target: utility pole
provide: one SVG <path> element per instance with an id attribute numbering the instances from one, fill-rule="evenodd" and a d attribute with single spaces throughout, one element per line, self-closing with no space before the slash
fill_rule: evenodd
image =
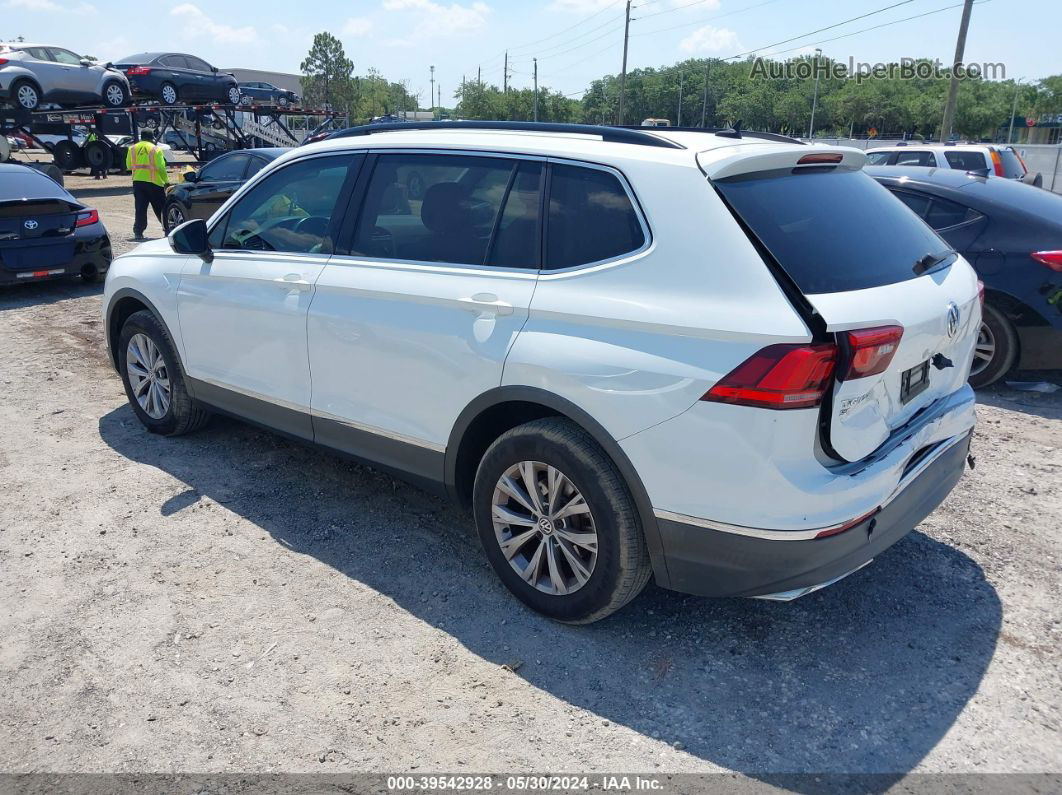
<path id="1" fill-rule="evenodd" d="M 676 127 L 682 127 L 682 108 L 683 90 L 684 72 L 680 69 L 680 74 L 678 99 L 677 118 Z"/>
<path id="2" fill-rule="evenodd" d="M 1012 143 L 1012 139 L 1014 128 L 1014 121 L 1020 89 L 1020 83 L 1025 77 L 1016 80 L 1014 99 L 1013 102 L 1007 141 L 1008 144 Z"/>
<path id="3" fill-rule="evenodd" d="M 509 71 L 508 64 L 508 55 L 506 50 L 503 71 L 503 93 L 507 93 L 508 87 L 508 75 Z"/>
<path id="4" fill-rule="evenodd" d="M 533 70 L 534 92 L 534 104 L 533 119 L 536 123 L 538 120 L 538 115 L 539 97 L 538 90 L 537 67 L 537 57 L 533 59 Z"/>
<path id="5" fill-rule="evenodd" d="M 974 0 L 965 0 L 957 39 L 948 92 L 941 129 L 941 142 L 945 142 L 950 136 L 953 127 L 959 84 L 957 66 L 963 62 L 965 46 L 972 8 Z"/>
<path id="6" fill-rule="evenodd" d="M 435 69 L 434 65 L 430 65 L 430 82 L 431 80 L 430 96 L 429 98 L 432 103 L 434 103 L 435 98 L 434 79 L 434 73 Z M 435 108 L 433 104 L 431 108 L 432 116 L 434 120 Z"/>
<path id="7" fill-rule="evenodd" d="M 627 66 L 630 15 L 631 7 L 631 0 L 627 0 L 626 5 L 622 65 L 620 83 L 620 90 L 618 102 L 617 121 L 617 125 L 623 125 L 624 121 L 624 111 L 625 89 Z"/>
<path id="8" fill-rule="evenodd" d="M 481 87 L 482 85 L 481 74 L 481 66 L 477 66 L 477 86 Z"/>
<path id="9" fill-rule="evenodd" d="M 439 83 L 437 87 L 437 105 L 439 108 L 440 114 L 441 118 L 443 107 L 441 101 L 441 83 Z"/>
<path id="10" fill-rule="evenodd" d="M 818 65 L 821 54 L 821 49 L 816 48 L 815 53 L 814 65 L 815 71 L 815 85 L 813 99 L 813 104 L 811 114 L 809 134 L 809 139 L 813 139 L 814 129 L 814 123 L 817 106 L 817 97 L 819 89 L 819 83 L 820 77 Z"/>
<path id="11" fill-rule="evenodd" d="M 711 62 L 709 58 L 705 65 L 704 78 L 704 86 L 702 108 L 701 127 L 706 128 L 706 112 L 709 88 L 710 66 Z"/>

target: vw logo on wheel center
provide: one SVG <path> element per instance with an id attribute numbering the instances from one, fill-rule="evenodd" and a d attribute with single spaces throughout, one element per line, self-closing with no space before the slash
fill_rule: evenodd
<path id="1" fill-rule="evenodd" d="M 550 535 L 554 529 L 553 523 L 546 517 L 541 517 L 538 521 L 539 528 L 543 534 Z"/>
<path id="2" fill-rule="evenodd" d="M 950 338 L 954 338 L 958 332 L 960 319 L 960 311 L 958 307 L 954 302 L 949 302 L 947 310 L 947 333 Z"/>
<path id="3" fill-rule="evenodd" d="M 24 227 L 29 230 L 33 230 L 37 228 L 39 224 L 36 220 L 30 219 L 24 222 Z"/>

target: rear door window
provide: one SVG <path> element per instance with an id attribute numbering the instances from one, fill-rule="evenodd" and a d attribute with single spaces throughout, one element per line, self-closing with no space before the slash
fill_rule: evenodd
<path id="1" fill-rule="evenodd" d="M 840 292 L 876 287 L 915 278 L 914 265 L 923 255 L 945 251 L 950 247 L 886 189 L 862 171 L 781 169 L 716 181 L 714 185 L 804 294 Z"/>
<path id="2" fill-rule="evenodd" d="M 159 59 L 159 63 L 170 68 L 187 69 L 188 65 L 184 56 L 178 55 L 169 55 Z"/>
<path id="3" fill-rule="evenodd" d="M 979 213 L 967 207 L 954 202 L 938 198 L 934 198 L 925 217 L 927 223 L 935 230 L 942 230 L 980 217 Z"/>
<path id="4" fill-rule="evenodd" d="M 894 153 L 890 152 L 868 152 L 866 156 L 868 165 L 885 165 L 888 163 L 889 159 Z"/>
<path id="5" fill-rule="evenodd" d="M 982 170 L 990 166 L 986 163 L 985 155 L 980 152 L 970 151 L 949 151 L 945 153 L 945 158 L 951 168 L 969 171 L 974 170 Z"/>
<path id="6" fill-rule="evenodd" d="M 619 178 L 613 172 L 590 167 L 554 164 L 551 168 L 548 207 L 547 248 L 545 268 L 560 269 L 605 261 L 638 251 L 647 244 L 647 236 L 639 215 Z"/>

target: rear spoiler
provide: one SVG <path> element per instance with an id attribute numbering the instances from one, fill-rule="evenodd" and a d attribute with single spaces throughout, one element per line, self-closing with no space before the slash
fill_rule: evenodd
<path id="1" fill-rule="evenodd" d="M 858 171 L 865 165 L 866 156 L 863 150 L 847 147 L 812 145 L 777 144 L 773 145 L 759 145 L 754 148 L 738 145 L 719 148 L 700 152 L 697 156 L 698 165 L 709 179 L 722 179 L 748 173 L 784 169 L 825 166 L 848 171 Z"/>

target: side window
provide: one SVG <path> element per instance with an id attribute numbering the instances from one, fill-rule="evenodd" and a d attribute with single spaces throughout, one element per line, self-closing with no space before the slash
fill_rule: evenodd
<path id="1" fill-rule="evenodd" d="M 418 154 L 388 154 L 379 156 L 367 189 L 352 245 L 352 254 L 379 258 L 478 265 L 485 262 L 489 242 L 517 160 L 469 156 Z"/>
<path id="2" fill-rule="evenodd" d="M 919 194 L 903 191 L 893 190 L 891 192 L 921 218 L 925 218 L 926 212 L 930 204 L 930 199 L 926 196 Z"/>
<path id="3" fill-rule="evenodd" d="M 637 213 L 624 187 L 614 174 L 600 169 L 565 165 L 552 165 L 551 170 L 545 268 L 558 269 L 598 262 L 636 251 L 645 245 L 646 238 Z"/>
<path id="4" fill-rule="evenodd" d="M 187 63 L 184 57 L 179 55 L 168 55 L 159 59 L 159 63 L 164 66 L 182 69 L 188 68 Z"/>
<path id="5" fill-rule="evenodd" d="M 249 166 L 245 176 L 245 178 L 249 180 L 253 176 L 259 172 L 268 162 L 258 157 L 251 157 Z"/>
<path id="6" fill-rule="evenodd" d="M 52 55 L 52 59 L 57 62 L 62 64 L 79 66 L 81 59 L 74 53 L 67 50 L 53 47 L 49 48 Z"/>
<path id="7" fill-rule="evenodd" d="M 895 165 L 917 166 L 934 166 L 936 162 L 931 151 L 906 151 L 898 154 Z"/>
<path id="8" fill-rule="evenodd" d="M 24 49 L 35 59 L 42 61 L 51 62 L 55 61 L 54 57 L 46 48 L 40 47 L 32 47 Z"/>
<path id="9" fill-rule="evenodd" d="M 540 219 L 543 167 L 541 163 L 522 162 L 506 197 L 503 210 L 495 232 L 488 264 L 501 267 L 524 268 L 540 268 Z"/>
<path id="10" fill-rule="evenodd" d="M 942 230 L 976 218 L 980 215 L 975 211 L 962 205 L 946 200 L 934 198 L 925 221 L 935 230 Z"/>
<path id="11" fill-rule="evenodd" d="M 188 65 L 188 68 L 199 71 L 206 72 L 211 72 L 211 67 L 206 62 L 193 56 L 185 56 L 185 59 Z"/>
<path id="12" fill-rule="evenodd" d="M 968 171 L 973 170 L 982 170 L 987 167 L 984 155 L 979 152 L 969 151 L 947 151 L 945 157 L 949 166 L 954 169 L 959 169 Z"/>
<path id="13" fill-rule="evenodd" d="M 218 158 L 202 169 L 200 173 L 200 181 L 209 182 L 242 180 L 247 164 L 248 156 L 244 154 L 233 154 Z"/>
<path id="14" fill-rule="evenodd" d="M 361 161 L 359 156 L 344 155 L 309 158 L 295 162 L 273 173 L 254 187 L 239 200 L 211 232 L 211 247 L 219 249 L 331 254 L 334 250 L 338 224 L 337 205 Z"/>
<path id="15" fill-rule="evenodd" d="M 888 152 L 875 152 L 868 152 L 866 156 L 868 165 L 883 165 L 887 164 L 889 158 L 892 153 Z"/>

